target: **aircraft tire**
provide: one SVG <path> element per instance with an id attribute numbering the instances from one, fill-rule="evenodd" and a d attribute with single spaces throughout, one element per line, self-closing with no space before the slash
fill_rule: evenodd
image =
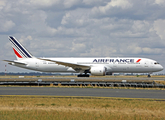
<path id="1" fill-rule="evenodd" d="M 77 77 L 89 77 L 89 75 L 87 74 L 81 74 L 77 75 Z"/>

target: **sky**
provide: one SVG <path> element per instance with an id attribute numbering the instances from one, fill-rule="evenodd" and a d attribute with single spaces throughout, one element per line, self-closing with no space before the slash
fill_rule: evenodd
<path id="1" fill-rule="evenodd" d="M 15 60 L 16 58 L 8 39 L 9 35 L 15 36 L 34 56 L 39 57 L 143 57 L 153 59 L 157 61 L 165 68 L 165 0 L 16 0 L 0 0 L 0 65 L 0 72 L 5 72 L 5 68 L 9 72 L 32 72 L 34 71 L 27 70 L 9 65 L 1 60 Z M 161 73 L 165 73 L 164 69 Z"/>

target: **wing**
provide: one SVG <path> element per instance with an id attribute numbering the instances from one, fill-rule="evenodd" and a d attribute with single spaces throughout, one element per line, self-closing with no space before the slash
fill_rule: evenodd
<path id="1" fill-rule="evenodd" d="M 53 60 L 48 59 L 38 58 L 38 59 L 46 61 L 55 62 L 57 64 L 69 67 L 73 67 L 72 68 L 77 71 L 82 70 L 86 70 L 90 69 L 90 66 L 86 65 L 84 65 L 72 63 L 65 62 Z"/>
<path id="2" fill-rule="evenodd" d="M 9 63 L 8 64 L 12 65 L 15 64 L 24 65 L 28 65 L 25 63 L 19 62 L 7 60 L 2 60 Z"/>

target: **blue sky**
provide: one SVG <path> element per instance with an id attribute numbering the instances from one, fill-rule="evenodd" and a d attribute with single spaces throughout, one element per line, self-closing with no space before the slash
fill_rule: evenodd
<path id="1" fill-rule="evenodd" d="M 139 1 L 131 0 L 84 0 L 17 0 L 16 2 L 13 0 L 0 0 L 0 42 L 1 40 L 0 49 L 0 72 L 4 72 L 6 63 L 1 60 L 7 59 L 12 60 L 16 59 L 9 42 L 8 37 L 10 35 L 15 36 L 34 56 L 39 57 L 109 57 L 141 57 L 150 58 L 156 60 L 165 67 L 165 18 L 165 0 L 137 0 Z M 29 71 L 23 69 L 14 67 L 7 65 L 8 72 L 22 72 Z"/>

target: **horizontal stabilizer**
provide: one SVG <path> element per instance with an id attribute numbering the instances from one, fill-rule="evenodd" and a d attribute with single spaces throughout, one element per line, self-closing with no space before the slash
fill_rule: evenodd
<path id="1" fill-rule="evenodd" d="M 11 65 L 15 64 L 24 65 L 28 65 L 25 63 L 19 62 L 7 60 L 2 60 L 9 63 L 7 64 L 11 64 Z"/>

